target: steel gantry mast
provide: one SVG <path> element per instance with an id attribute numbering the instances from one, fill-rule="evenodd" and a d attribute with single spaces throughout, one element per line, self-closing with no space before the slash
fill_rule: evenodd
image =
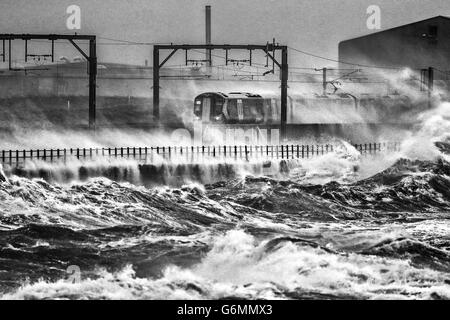
<path id="1" fill-rule="evenodd" d="M 272 60 L 274 64 L 278 66 L 280 70 L 281 90 L 280 94 L 281 102 L 280 129 L 280 136 L 283 141 L 286 137 L 287 107 L 287 99 L 288 63 L 288 47 L 272 43 L 268 43 L 263 45 L 235 45 L 225 44 L 221 45 L 205 44 L 192 45 L 188 44 L 176 45 L 172 44 L 168 45 L 155 45 L 153 48 L 153 113 L 155 121 L 159 123 L 160 117 L 159 109 L 160 105 L 160 70 L 164 65 L 177 51 L 182 50 L 186 51 L 186 64 L 187 62 L 187 52 L 190 50 L 207 50 L 207 52 L 214 50 L 225 50 L 227 58 L 229 50 L 247 50 L 251 53 L 255 50 L 260 50 L 264 52 L 268 58 Z M 171 50 L 162 62 L 160 62 L 160 50 Z M 281 62 L 276 59 L 275 51 L 281 51 Z"/>
<path id="2" fill-rule="evenodd" d="M 8 56 L 8 69 L 14 71 L 20 71 L 23 69 L 14 69 L 12 66 L 12 40 L 21 40 L 25 41 L 25 62 L 29 57 L 33 57 L 34 55 L 28 53 L 28 40 L 46 40 L 51 41 L 51 54 L 45 55 L 39 55 L 51 58 L 51 61 L 54 62 L 54 42 L 57 40 L 67 40 L 85 57 L 89 64 L 89 129 L 95 129 L 96 123 L 96 89 L 97 67 L 96 36 L 92 35 L 77 35 L 39 34 L 0 34 L 0 39 L 2 42 L 2 51 L 1 55 L 3 62 L 6 62 L 6 56 Z M 75 42 L 77 40 L 85 40 L 89 41 L 89 53 L 85 53 Z M 5 43 L 8 40 L 8 54 L 6 54 Z"/>

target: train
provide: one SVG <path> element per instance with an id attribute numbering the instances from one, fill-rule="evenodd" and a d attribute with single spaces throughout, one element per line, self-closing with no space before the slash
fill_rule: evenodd
<path id="1" fill-rule="evenodd" d="M 287 109 L 287 124 L 364 124 L 410 123 L 415 121 L 417 114 L 429 108 L 426 99 L 412 99 L 408 96 L 399 94 L 383 95 L 355 95 L 348 93 L 326 95 L 308 94 L 289 95 Z M 281 106 L 279 97 L 245 92 L 232 92 L 228 93 L 218 92 L 205 92 L 195 96 L 193 112 L 195 120 L 210 124 L 242 124 L 265 125 L 280 124 Z"/>

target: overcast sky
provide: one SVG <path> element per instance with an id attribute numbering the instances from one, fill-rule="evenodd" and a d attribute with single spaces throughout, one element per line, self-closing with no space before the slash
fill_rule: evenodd
<path id="1" fill-rule="evenodd" d="M 279 43 L 327 57 L 337 59 L 337 48 L 339 41 L 373 32 L 366 27 L 367 14 L 366 10 L 369 5 L 378 5 L 381 9 L 381 30 L 439 15 L 450 15 L 450 1 L 445 0 L 210 0 L 62 0 L 0 0 L 0 29 L 2 33 L 73 33 L 66 28 L 66 8 L 72 4 L 80 5 L 82 20 L 80 34 L 94 34 L 100 37 L 142 42 L 204 43 L 204 6 L 208 4 L 212 6 L 212 43 L 264 43 L 274 37 Z M 143 64 L 146 58 L 150 61 L 151 46 L 123 46 L 99 45 L 99 61 L 138 64 Z M 333 63 L 299 54 L 290 53 L 289 61 L 291 66 L 319 67 Z M 110 41 L 99 39 L 100 43 Z"/>

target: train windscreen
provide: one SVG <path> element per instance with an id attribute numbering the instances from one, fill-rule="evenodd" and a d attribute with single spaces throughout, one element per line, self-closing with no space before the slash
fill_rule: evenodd
<path id="1" fill-rule="evenodd" d="M 223 108 L 224 100 L 218 97 L 215 97 L 213 100 L 213 106 L 211 112 L 211 116 L 210 120 L 213 121 L 218 121 L 222 120 Z"/>
<path id="2" fill-rule="evenodd" d="M 243 111 L 244 115 L 244 120 L 245 122 L 254 123 L 259 123 L 264 121 L 264 110 L 263 99 L 246 99 Z"/>

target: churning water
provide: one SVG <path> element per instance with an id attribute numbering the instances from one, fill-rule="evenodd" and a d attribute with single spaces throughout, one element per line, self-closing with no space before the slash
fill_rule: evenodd
<path id="1" fill-rule="evenodd" d="M 132 162 L 91 164 L 84 167 L 82 176 L 78 164 L 52 165 L 36 164 L 19 172 L 3 172 L 0 176 L 0 293 L 3 299 L 215 299 L 221 298 L 343 299 L 450 299 L 450 165 L 448 161 L 449 139 L 433 131 L 436 141 L 422 134 L 431 145 L 425 147 L 427 158 L 422 159 L 410 154 L 417 151 L 417 136 L 412 135 L 404 145 L 401 153 L 382 158 L 360 157 L 355 149 L 344 143 L 342 150 L 309 160 L 272 163 L 268 172 L 258 163 L 210 164 L 182 169 L 181 176 L 173 173 L 178 171 L 167 165 L 149 171 Z"/>

